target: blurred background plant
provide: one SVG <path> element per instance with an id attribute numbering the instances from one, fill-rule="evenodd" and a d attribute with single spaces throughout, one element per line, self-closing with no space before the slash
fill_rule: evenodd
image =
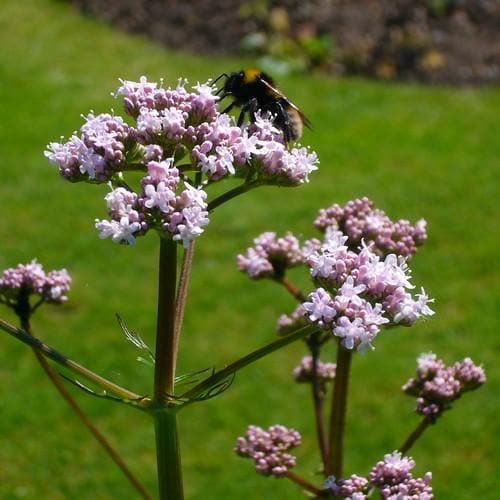
<path id="1" fill-rule="evenodd" d="M 163 0 L 70 0 L 84 11 L 128 31 L 145 34 L 164 45 L 197 53 L 243 55 L 256 58 L 260 66 L 277 74 L 318 69 L 331 74 L 358 74 L 388 80 L 398 79 L 450 84 L 499 83 L 500 76 L 500 2 L 493 0 L 307 0 L 228 0 L 214 4 L 213 0 L 171 1 L 166 9 Z"/>
<path id="2" fill-rule="evenodd" d="M 313 23 L 297 24 L 293 26 L 286 8 L 277 6 L 271 6 L 269 0 L 252 0 L 240 5 L 238 13 L 242 20 L 255 19 L 263 29 L 246 34 L 241 41 L 241 47 L 243 54 L 256 58 L 257 65 L 266 71 L 276 74 L 285 74 L 295 71 L 306 71 L 318 68 L 328 72 L 334 63 L 334 40 L 328 33 L 318 34 Z"/>

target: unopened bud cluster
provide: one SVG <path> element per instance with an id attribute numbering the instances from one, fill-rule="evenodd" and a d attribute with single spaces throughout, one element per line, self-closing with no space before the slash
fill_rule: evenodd
<path id="1" fill-rule="evenodd" d="M 402 388 L 405 393 L 416 398 L 416 412 L 435 421 L 442 412 L 450 408 L 452 403 L 460 397 L 465 392 L 477 389 L 487 381 L 483 368 L 475 365 L 471 359 L 467 358 L 448 367 L 433 353 L 421 354 L 417 361 L 417 377 L 409 380 Z"/>
<path id="2" fill-rule="evenodd" d="M 334 380 L 336 371 L 336 363 L 324 363 L 318 360 L 316 363 L 316 370 L 314 370 L 314 365 L 312 356 L 306 356 L 302 358 L 300 365 L 293 369 L 293 376 L 296 382 L 303 383 L 311 383 L 314 381 L 324 388 L 325 384 Z"/>
<path id="3" fill-rule="evenodd" d="M 289 469 L 295 466 L 296 462 L 296 458 L 287 451 L 300 445 L 301 441 L 300 434 L 296 431 L 280 425 L 272 425 L 267 431 L 257 426 L 249 426 L 245 436 L 238 438 L 234 450 L 239 456 L 250 458 L 254 460 L 256 471 L 260 474 L 267 476 L 283 477 Z"/>
<path id="4" fill-rule="evenodd" d="M 360 245 L 362 241 L 376 253 L 382 256 L 393 253 L 409 258 L 417 251 L 417 247 L 423 244 L 427 238 L 426 229 L 426 220 L 420 219 L 413 227 L 408 220 L 402 219 L 394 222 L 381 210 L 374 207 L 374 203 L 366 197 L 349 201 L 342 207 L 336 203 L 325 209 L 321 209 L 313 225 L 322 231 L 331 230 L 338 230 L 347 235 L 350 247 L 354 248 Z"/>
<path id="5" fill-rule="evenodd" d="M 112 191 L 106 198 L 110 220 L 96 220 L 96 226 L 102 239 L 110 236 L 115 242 L 133 244 L 136 238 L 153 229 L 186 245 L 203 232 L 203 227 L 209 223 L 205 187 L 209 184 L 234 175 L 244 178 L 246 182 L 295 186 L 308 181 L 308 174 L 317 169 L 317 155 L 306 148 L 287 148 L 280 131 L 273 126 L 271 117 L 256 116 L 255 123 L 241 128 L 233 125 L 229 116 L 218 112 L 216 106 L 217 97 L 209 83 L 196 85 L 191 93 L 185 87 L 185 82 L 180 81 L 176 88 L 165 88 L 142 77 L 139 82 L 123 81 L 115 96 L 122 98 L 125 111 L 134 123 L 128 124 L 122 117 L 109 114 L 88 114 L 82 127 L 66 142 L 51 142 L 45 154 L 49 160 L 58 165 L 61 176 L 72 182 L 110 183 Z M 124 177 L 132 171 L 143 172 L 139 190 L 132 189 Z"/>
<path id="6" fill-rule="evenodd" d="M 55 270 L 45 273 L 42 266 L 35 259 L 31 263 L 25 264 L 19 264 L 15 267 L 4 270 L 0 279 L 0 302 L 1 302 L 11 307 L 16 308 L 20 299 L 27 300 L 30 295 L 37 295 L 41 301 L 58 304 L 65 302 L 67 299 L 66 293 L 70 290 L 71 278 L 65 269 Z"/>
<path id="7" fill-rule="evenodd" d="M 285 335 L 297 330 L 307 324 L 307 320 L 304 315 L 305 315 L 305 310 L 302 304 L 299 304 L 291 314 L 289 315 L 282 314 L 278 319 L 276 326 L 276 329 L 279 335 Z"/>
<path id="8" fill-rule="evenodd" d="M 343 498 L 353 500 L 363 500 L 367 498 L 367 493 L 369 489 L 369 481 L 365 478 L 354 474 L 347 479 L 337 479 L 333 476 L 329 476 L 324 483 L 324 489 L 333 492 L 336 498 Z"/>

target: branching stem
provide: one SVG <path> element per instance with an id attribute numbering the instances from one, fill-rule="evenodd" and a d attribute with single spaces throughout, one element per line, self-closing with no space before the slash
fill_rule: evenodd
<path id="1" fill-rule="evenodd" d="M 68 391 L 57 374 L 48 363 L 46 358 L 40 351 L 33 347 L 33 352 L 42 368 L 56 389 L 69 406 L 91 433 L 122 472 L 133 487 L 144 500 L 151 500 L 151 497 L 140 482 L 136 478 L 127 466 L 119 454 L 94 424 Z M 26 318 L 21 320 L 21 325 L 23 329 L 27 334 L 32 335 L 32 332 L 29 320 Z"/>
<path id="2" fill-rule="evenodd" d="M 208 204 L 208 211 L 210 212 L 219 206 L 228 201 L 234 198 L 239 195 L 249 191 L 263 184 L 259 181 L 253 181 L 244 183 L 230 190 L 215 198 L 210 202 Z"/>
<path id="3" fill-rule="evenodd" d="M 285 474 L 286 477 L 303 488 L 303 489 L 308 491 L 314 494 L 319 497 L 324 497 L 324 492 L 320 489 L 315 486 L 311 483 L 300 476 L 289 470 Z"/>
<path id="4" fill-rule="evenodd" d="M 286 278 L 281 279 L 280 281 L 285 288 L 297 301 L 303 303 L 306 299 L 306 298 L 301 291 Z"/>
<path id="5" fill-rule="evenodd" d="M 411 433 L 403 444 L 398 450 L 402 455 L 406 455 L 407 453 L 427 428 L 431 425 L 432 421 L 428 417 L 424 417 L 420 422 L 413 432 Z"/>
<path id="6" fill-rule="evenodd" d="M 235 373 L 239 370 L 249 365 L 267 355 L 297 340 L 305 337 L 317 331 L 317 326 L 313 325 L 308 325 L 296 331 L 280 338 L 270 343 L 265 346 L 250 353 L 227 366 L 206 379 L 180 396 L 180 398 L 190 399 L 199 395 L 208 390 L 216 384 L 224 380 Z"/>
<path id="7" fill-rule="evenodd" d="M 43 353 L 45 356 L 105 390 L 123 399 L 138 402 L 139 406 L 146 407 L 150 400 L 134 393 L 104 378 L 60 353 L 51 347 L 43 343 L 38 339 L 30 335 L 23 330 L 15 327 L 0 318 L 0 329 L 5 331 L 18 340 Z"/>

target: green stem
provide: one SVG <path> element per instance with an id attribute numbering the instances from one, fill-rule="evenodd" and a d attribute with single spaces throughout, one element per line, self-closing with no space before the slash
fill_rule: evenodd
<path id="1" fill-rule="evenodd" d="M 330 424 L 329 449 L 329 460 L 326 466 L 326 471 L 328 475 L 333 475 L 338 478 L 341 478 L 343 473 L 343 442 L 344 436 L 348 388 L 350 369 L 352 357 L 352 351 L 343 347 L 339 339 L 338 344 L 336 374 L 334 383 Z"/>
<path id="2" fill-rule="evenodd" d="M 182 474 L 179 447 L 179 442 L 175 412 L 169 410 L 169 400 L 174 394 L 175 369 L 177 354 L 177 342 L 175 336 L 177 263 L 177 244 L 170 239 L 160 238 L 158 293 L 158 307 L 156 341 L 154 389 L 154 397 L 153 406 L 157 409 L 154 413 L 157 456 L 157 465 L 159 496 L 160 500 L 183 500 Z"/>
<path id="3" fill-rule="evenodd" d="M 222 381 L 236 372 L 241 369 L 269 354 L 295 341 L 305 337 L 317 331 L 317 326 L 313 325 L 308 325 L 288 335 L 282 337 L 277 340 L 272 342 L 261 348 L 254 351 L 232 363 L 195 386 L 180 396 L 183 399 L 190 399 L 198 396 L 209 389 L 216 384 Z"/>
<path id="4" fill-rule="evenodd" d="M 259 181 L 252 181 L 240 185 L 228 191 L 217 197 L 207 204 L 209 213 L 219 206 L 235 197 L 263 184 Z"/>
<path id="5" fill-rule="evenodd" d="M 195 171 L 196 170 L 196 166 L 191 163 L 184 163 L 186 164 L 176 165 L 176 168 L 181 172 L 191 171 Z"/>
<path id="6" fill-rule="evenodd" d="M 33 352 L 42 368 L 51 382 L 62 397 L 84 425 L 91 433 L 122 472 L 130 483 L 144 500 L 151 500 L 150 496 L 143 486 L 135 477 L 116 450 L 113 448 L 109 442 L 75 400 L 66 388 L 56 373 L 49 364 L 43 354 L 34 347 Z M 22 328 L 30 335 L 32 335 L 29 319 L 21 319 Z"/>
<path id="7" fill-rule="evenodd" d="M 177 245 L 172 239 L 160 238 L 159 274 L 158 283 L 158 298 L 156 344 L 154 390 L 154 399 L 156 404 L 163 405 L 168 404 L 168 398 L 174 394 L 174 387 L 176 356 L 174 332 L 175 328 L 175 307 L 177 260 Z"/>
<path id="8" fill-rule="evenodd" d="M 180 500 L 184 498 L 183 493 L 182 473 L 177 424 L 177 417 L 176 412 L 171 412 L 167 410 L 161 410 L 155 413 L 155 432 L 156 438 L 157 460 L 159 495 L 160 500 Z"/>
<path id="9" fill-rule="evenodd" d="M 121 398 L 132 401 L 138 401 L 140 406 L 147 406 L 149 400 L 122 387 L 100 376 L 55 350 L 51 347 L 43 343 L 38 339 L 31 336 L 23 330 L 15 327 L 5 321 L 0 319 L 0 329 L 5 331 L 18 340 L 43 353 L 45 356 L 89 381 Z"/>
<path id="10" fill-rule="evenodd" d="M 407 454 L 407 453 L 413 445 L 428 427 L 432 422 L 428 417 L 424 417 L 416 428 L 408 437 L 401 447 L 397 450 L 403 455 Z"/>

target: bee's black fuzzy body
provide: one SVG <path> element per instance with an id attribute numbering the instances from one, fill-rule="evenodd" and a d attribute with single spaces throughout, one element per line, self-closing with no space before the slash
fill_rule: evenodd
<path id="1" fill-rule="evenodd" d="M 226 97 L 233 97 L 233 102 L 222 112 L 228 112 L 234 107 L 240 107 L 241 111 L 238 120 L 238 126 L 242 125 L 246 113 L 248 113 L 251 121 L 255 122 L 255 115 L 258 110 L 263 113 L 270 112 L 274 118 L 274 125 L 283 131 L 284 140 L 286 144 L 295 141 L 301 137 L 304 125 L 310 128 L 310 122 L 294 104 L 276 88 L 273 80 L 269 75 L 257 69 L 247 69 L 227 75 L 223 74 L 226 78 L 224 85 L 218 92 L 222 99 Z"/>

